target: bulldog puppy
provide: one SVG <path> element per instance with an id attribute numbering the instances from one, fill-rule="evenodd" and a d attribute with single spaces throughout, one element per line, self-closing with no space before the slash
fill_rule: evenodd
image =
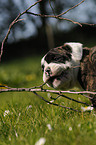
<path id="1" fill-rule="evenodd" d="M 47 83 L 47 85 L 54 88 L 55 89 L 67 90 L 74 87 L 75 86 L 77 86 L 78 78 L 78 74 L 80 67 L 80 62 L 82 58 L 83 54 L 83 45 L 80 43 L 75 43 L 71 42 L 73 43 L 66 43 L 62 46 L 55 48 L 52 49 L 43 57 L 41 61 L 41 65 L 43 73 L 43 81 Z"/>
<path id="2" fill-rule="evenodd" d="M 96 92 L 96 46 L 91 48 L 83 47 L 84 46 L 80 43 L 76 43 L 70 42 L 72 43 L 66 43 L 62 46 L 55 48 L 51 49 L 42 59 L 41 61 L 41 65 L 43 73 L 43 81 L 49 86 L 54 88 L 55 89 L 67 90 L 74 87 L 75 85 L 77 88 L 77 84 L 81 84 L 78 86 L 81 86 L 84 90 Z M 89 96 L 94 108 L 96 109 L 96 95 L 90 94 Z"/>

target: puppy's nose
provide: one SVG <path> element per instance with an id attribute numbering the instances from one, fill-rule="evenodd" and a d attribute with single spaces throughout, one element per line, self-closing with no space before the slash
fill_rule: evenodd
<path id="1" fill-rule="evenodd" d="M 47 67 L 45 71 L 45 74 L 47 78 L 49 75 L 49 78 L 52 73 L 50 67 Z"/>

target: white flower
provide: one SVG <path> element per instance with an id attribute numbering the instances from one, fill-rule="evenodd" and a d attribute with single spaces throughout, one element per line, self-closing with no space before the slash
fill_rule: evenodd
<path id="1" fill-rule="evenodd" d="M 46 141 L 46 139 L 42 137 L 43 138 L 41 138 L 34 144 L 37 145 L 44 145 Z"/>
<path id="2" fill-rule="evenodd" d="M 22 115 L 21 114 L 20 112 L 18 116 Z"/>
<path id="3" fill-rule="evenodd" d="M 11 137 L 9 137 L 9 141 L 11 141 Z"/>
<path id="4" fill-rule="evenodd" d="M 27 110 L 33 107 L 31 106 L 33 105 L 30 105 L 26 107 L 27 109 Z"/>
<path id="5" fill-rule="evenodd" d="M 72 127 L 69 127 L 69 131 L 72 131 Z"/>
<path id="6" fill-rule="evenodd" d="M 31 129 L 31 132 L 33 132 L 33 129 Z"/>
<path id="7" fill-rule="evenodd" d="M 55 100 L 51 100 L 50 103 L 53 103 L 54 101 Z"/>
<path id="8" fill-rule="evenodd" d="M 53 101 L 55 100 L 52 100 L 48 102 L 51 102 L 46 104 L 49 104 L 55 102 Z"/>
<path id="9" fill-rule="evenodd" d="M 52 130 L 52 128 L 50 124 L 47 124 L 48 129 L 51 130 Z"/>
<path id="10" fill-rule="evenodd" d="M 4 115 L 4 117 L 10 113 L 10 111 L 9 110 L 5 110 Z"/>
<path id="11" fill-rule="evenodd" d="M 17 138 L 18 136 L 17 131 L 15 134 Z"/>
<path id="12" fill-rule="evenodd" d="M 15 134 L 17 138 L 18 136 L 18 135 L 15 129 Z"/>
<path id="13" fill-rule="evenodd" d="M 88 111 L 92 111 L 94 108 L 90 106 L 86 107 L 81 107 L 81 109 L 83 112 Z"/>
<path id="14" fill-rule="evenodd" d="M 81 127 L 81 124 L 78 124 L 78 127 Z"/>

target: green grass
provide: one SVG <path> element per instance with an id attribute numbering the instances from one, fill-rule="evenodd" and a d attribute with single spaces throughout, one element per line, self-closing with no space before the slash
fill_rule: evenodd
<path id="1" fill-rule="evenodd" d="M 5 93 L 1 93 L 0 96 L 0 145 L 33 145 L 43 136 L 46 140 L 45 144 L 48 145 L 95 145 L 96 143 L 96 114 L 94 111 L 90 112 L 84 112 L 83 114 L 62 108 L 46 104 L 46 103 L 32 93 L 26 92 L 10 92 Z M 40 66 L 40 57 L 34 57 L 30 58 L 22 59 L 7 63 L 4 63 L 0 65 L 0 82 L 1 84 L 5 84 L 11 87 L 28 87 L 37 86 L 41 84 L 42 84 L 42 74 Z M 64 98 L 60 98 L 55 102 L 67 106 L 73 107 L 80 110 L 81 106 L 81 105 L 65 99 Z M 69 95 L 72 97 L 77 98 L 82 101 L 87 101 L 85 102 L 89 103 L 89 100 L 79 95 L 74 95 L 76 96 Z M 51 124 L 52 130 L 48 130 L 47 124 Z M 4 114 L 5 110 L 9 110 L 9 112 L 4 118 Z M 48 98 L 47 94 L 43 94 L 41 95 L 47 99 L 49 99 Z"/>

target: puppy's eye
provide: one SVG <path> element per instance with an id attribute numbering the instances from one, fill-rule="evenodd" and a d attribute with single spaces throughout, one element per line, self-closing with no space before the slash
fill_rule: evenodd
<path id="1" fill-rule="evenodd" d="M 46 77 L 51 75 L 52 73 L 50 67 L 47 67 L 45 71 L 45 73 Z"/>
<path id="2" fill-rule="evenodd" d="M 41 65 L 42 71 L 44 71 L 44 65 Z"/>

